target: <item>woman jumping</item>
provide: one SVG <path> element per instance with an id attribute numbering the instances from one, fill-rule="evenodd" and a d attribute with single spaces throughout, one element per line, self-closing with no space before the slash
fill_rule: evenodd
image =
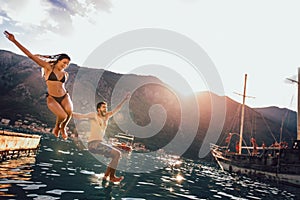
<path id="1" fill-rule="evenodd" d="M 50 111 L 56 115 L 56 122 L 53 132 L 56 137 L 59 137 L 59 133 L 61 133 L 63 139 L 67 140 L 68 136 L 66 131 L 66 127 L 69 122 L 71 118 L 73 109 L 73 105 L 70 96 L 65 88 L 65 83 L 68 78 L 68 74 L 65 70 L 68 66 L 70 62 L 70 57 L 66 54 L 60 54 L 52 56 L 48 56 L 34 55 L 15 39 L 14 35 L 8 32 L 9 31 L 4 31 L 5 36 L 12 42 L 25 54 L 36 63 L 43 68 L 44 72 L 44 76 L 48 90 L 47 95 L 47 105 Z"/>

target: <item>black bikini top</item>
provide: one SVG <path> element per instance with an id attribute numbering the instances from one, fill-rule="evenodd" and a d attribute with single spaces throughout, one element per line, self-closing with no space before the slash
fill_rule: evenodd
<path id="1" fill-rule="evenodd" d="M 64 83 L 66 79 L 65 76 L 65 74 L 61 80 L 58 80 L 58 79 L 55 73 L 52 71 L 48 77 L 47 81 L 58 81 Z"/>

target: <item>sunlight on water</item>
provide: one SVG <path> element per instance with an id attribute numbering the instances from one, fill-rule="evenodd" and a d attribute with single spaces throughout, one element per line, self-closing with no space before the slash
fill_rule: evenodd
<path id="1" fill-rule="evenodd" d="M 56 200 L 61 198 L 58 197 L 54 197 L 46 195 L 40 195 L 34 194 L 30 194 L 26 196 L 35 200 Z"/>
<path id="2" fill-rule="evenodd" d="M 83 174 L 92 175 L 96 173 L 92 171 L 82 170 L 79 172 Z"/>
<path id="3" fill-rule="evenodd" d="M 53 149 L 49 148 L 47 148 L 43 150 L 47 151 L 52 152 L 53 152 Z"/>
<path id="4" fill-rule="evenodd" d="M 66 190 L 60 190 L 56 189 L 56 190 L 47 191 L 46 193 L 52 194 L 61 195 L 64 193 L 84 193 L 84 191 L 76 191 L 68 190 L 70 191 Z"/>
<path id="5" fill-rule="evenodd" d="M 251 178 L 228 173 L 220 170 L 214 163 L 185 159 L 172 155 L 161 155 L 157 157 L 136 155 L 126 156 L 122 156 L 121 164 L 124 170 L 127 166 L 136 167 L 137 171 L 129 173 L 123 170 L 118 170 L 117 175 L 126 177 L 120 184 L 113 184 L 107 181 L 102 181 L 106 167 L 105 163 L 100 162 L 86 150 L 79 150 L 76 145 L 70 141 L 66 142 L 47 136 L 48 139 L 42 138 L 42 144 L 38 153 L 35 157 L 26 157 L 13 160 L 4 161 L 0 163 L 0 199 L 28 199 L 41 200 L 64 199 L 116 199 L 129 200 L 174 199 L 237 199 L 241 200 L 246 199 L 296 199 L 300 194 L 297 188 L 275 183 L 251 179 Z M 143 168 L 147 163 L 152 161 L 157 170 L 153 171 L 141 172 Z M 166 166 L 164 168 L 160 168 L 159 162 L 163 162 Z"/>
<path id="6" fill-rule="evenodd" d="M 46 185 L 44 184 L 39 184 L 41 185 L 35 184 L 16 184 L 21 187 L 25 190 L 37 190 L 41 188 L 42 187 L 46 187 Z"/>
<path id="7" fill-rule="evenodd" d="M 71 154 L 70 151 L 66 151 L 58 150 L 59 153 L 65 154 L 69 155 L 67 154 Z"/>
<path id="8" fill-rule="evenodd" d="M 176 179 L 177 182 L 181 182 L 185 179 L 184 178 L 182 175 L 178 174 L 177 174 L 175 179 Z"/>
<path id="9" fill-rule="evenodd" d="M 138 184 L 143 185 L 157 186 L 156 185 L 155 183 L 142 182 L 138 182 Z"/>

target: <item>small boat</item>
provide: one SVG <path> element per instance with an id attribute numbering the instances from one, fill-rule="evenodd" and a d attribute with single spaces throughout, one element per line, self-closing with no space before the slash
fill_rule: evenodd
<path id="1" fill-rule="evenodd" d="M 123 151 L 127 152 L 131 152 L 133 150 L 133 146 L 134 136 L 132 135 L 127 134 L 123 133 L 118 133 L 118 134 L 114 136 L 115 137 L 109 139 L 109 143 L 113 144 L 111 145 Z"/>
<path id="2" fill-rule="evenodd" d="M 240 138 L 236 143 L 236 152 L 232 152 L 228 150 L 228 146 L 220 146 L 212 143 L 210 146 L 211 153 L 214 158 L 222 170 L 242 174 L 251 175 L 251 177 L 259 177 L 266 178 L 269 180 L 274 180 L 279 182 L 286 183 L 300 187 L 300 122 L 300 116 L 299 112 L 300 104 L 299 92 L 298 93 L 298 127 L 297 140 L 294 141 L 292 147 L 290 148 L 283 142 L 275 143 L 269 147 L 264 146 L 258 147 L 255 138 L 251 138 L 252 147 L 243 146 L 243 134 L 244 114 L 247 74 L 245 76 L 243 99 L 241 114 L 240 129 L 240 133 L 230 133 L 226 139 L 226 143 L 230 142 L 231 137 L 236 134 Z M 299 78 L 297 82 L 299 91 L 300 91 L 300 67 L 298 73 Z"/>
<path id="3" fill-rule="evenodd" d="M 35 153 L 39 146 L 41 136 L 37 135 L 20 133 L 8 131 L 1 131 L 0 134 L 0 161 L 6 160 L 12 158 L 23 156 L 27 156 L 33 153 Z"/>
<path id="4" fill-rule="evenodd" d="M 137 142 L 136 141 L 133 145 L 133 151 L 139 153 L 145 153 L 150 151 L 150 150 L 146 148 L 146 147 L 143 143 Z"/>

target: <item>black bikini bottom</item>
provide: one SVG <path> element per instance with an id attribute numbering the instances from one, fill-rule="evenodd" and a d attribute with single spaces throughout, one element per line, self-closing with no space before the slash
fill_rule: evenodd
<path id="1" fill-rule="evenodd" d="M 68 93 L 64 94 L 63 96 L 59 97 L 52 96 L 47 93 L 46 92 L 46 97 L 50 96 L 54 98 L 60 105 L 61 103 L 65 97 Z"/>

